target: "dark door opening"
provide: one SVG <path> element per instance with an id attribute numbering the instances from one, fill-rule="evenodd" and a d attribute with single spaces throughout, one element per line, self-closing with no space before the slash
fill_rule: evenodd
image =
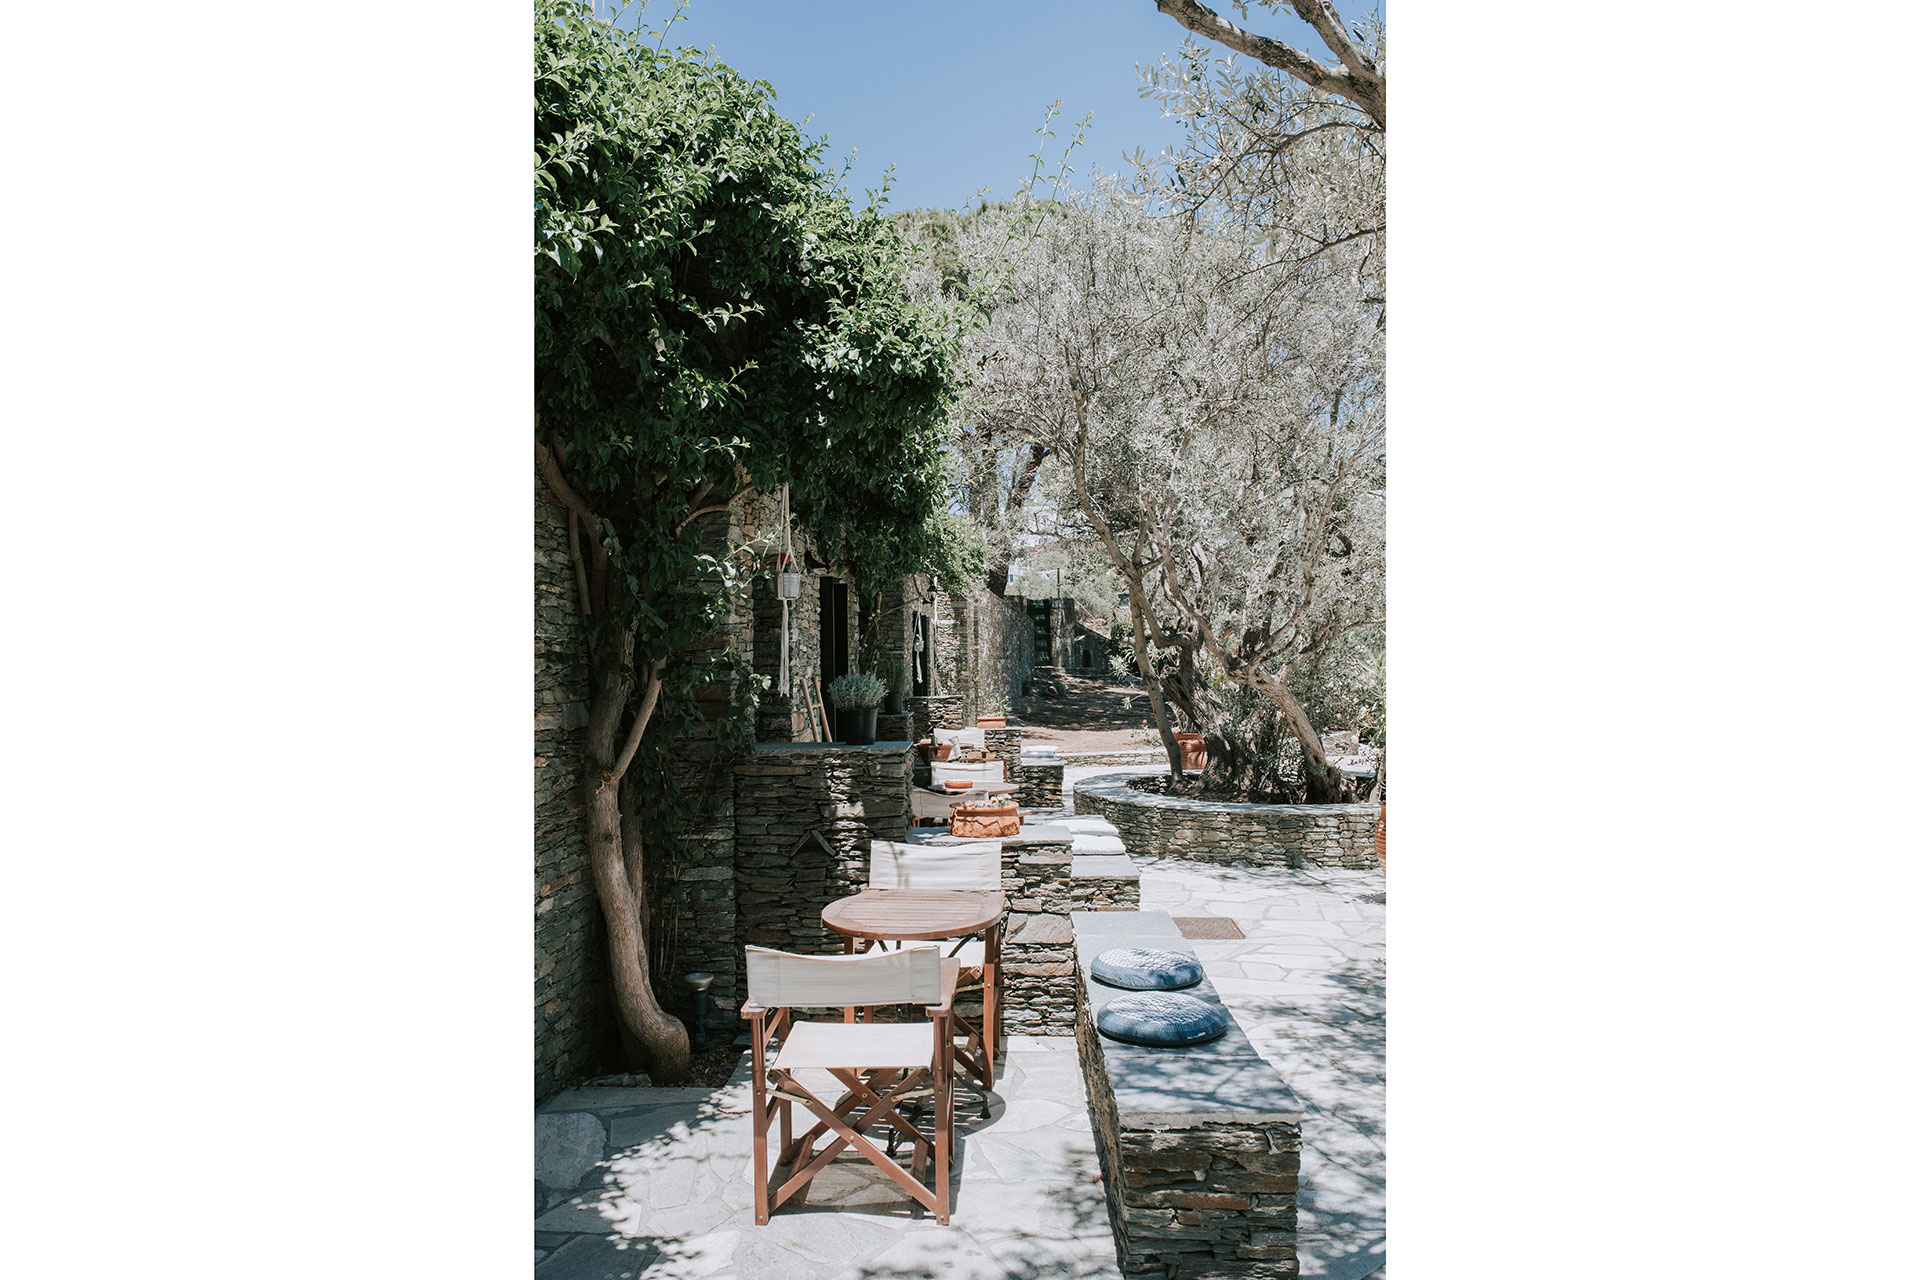
<path id="1" fill-rule="evenodd" d="M 849 593 L 847 584 L 836 579 L 822 578 L 820 591 L 821 609 L 820 641 L 821 647 L 821 680 L 829 714 L 838 712 L 826 690 L 833 680 L 849 671 L 850 626 Z"/>
<path id="2" fill-rule="evenodd" d="M 1033 624 L 1033 662 L 1035 666 L 1050 665 L 1053 661 L 1051 626 L 1051 611 L 1047 600 L 1027 601 L 1027 611 Z"/>

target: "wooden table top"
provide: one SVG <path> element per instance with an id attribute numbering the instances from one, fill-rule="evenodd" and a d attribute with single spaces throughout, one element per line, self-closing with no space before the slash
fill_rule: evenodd
<path id="1" fill-rule="evenodd" d="M 999 920 L 1006 910 L 1005 894 L 953 890 L 911 889 L 871 889 L 836 901 L 823 908 L 821 918 L 826 927 L 844 936 L 889 940 L 929 940 L 962 937 L 985 929 Z"/>

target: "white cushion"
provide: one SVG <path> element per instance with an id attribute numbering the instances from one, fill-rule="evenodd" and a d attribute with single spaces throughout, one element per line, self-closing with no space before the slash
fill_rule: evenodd
<path id="1" fill-rule="evenodd" d="M 857 1023 L 793 1022 L 786 1031 L 772 1065 L 785 1070 L 836 1068 L 905 1068 L 931 1066 L 935 1044 L 934 1027 L 932 1021 L 905 1023 Z"/>

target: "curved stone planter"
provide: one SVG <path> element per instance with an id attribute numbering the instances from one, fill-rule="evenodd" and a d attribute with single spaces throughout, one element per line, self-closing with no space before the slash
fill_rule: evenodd
<path id="1" fill-rule="evenodd" d="M 1376 804 L 1282 805 L 1204 801 L 1137 790 L 1132 784 L 1140 775 L 1102 774 L 1080 779 L 1073 787 L 1075 813 L 1104 816 L 1118 830 L 1128 853 L 1230 864 L 1253 862 L 1283 863 L 1294 868 L 1306 866 L 1368 868 L 1379 866 L 1373 838 L 1379 808 Z"/>

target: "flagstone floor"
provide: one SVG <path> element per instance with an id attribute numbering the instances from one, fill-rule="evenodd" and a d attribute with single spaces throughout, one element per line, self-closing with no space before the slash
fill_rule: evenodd
<path id="1" fill-rule="evenodd" d="M 1074 1044 L 1070 1038 L 1014 1037 L 987 1118 L 980 1118 L 977 1092 L 964 1091 L 951 1225 L 942 1229 L 857 1155 L 845 1154 L 764 1228 L 752 1223 L 745 1067 L 725 1089 L 575 1089 L 551 1099 L 537 1113 L 536 1280 L 690 1280 L 733 1276 L 746 1280 L 1078 1280 L 1119 1278 Z M 1383 871 L 1262 870 L 1140 857 L 1143 909 L 1232 918 L 1247 936 L 1234 940 L 1192 940 L 1212 979 L 1256 1047 L 1306 1103 L 1300 1199 L 1300 1274 L 1304 1280 L 1385 1280 L 1384 914 Z"/>

